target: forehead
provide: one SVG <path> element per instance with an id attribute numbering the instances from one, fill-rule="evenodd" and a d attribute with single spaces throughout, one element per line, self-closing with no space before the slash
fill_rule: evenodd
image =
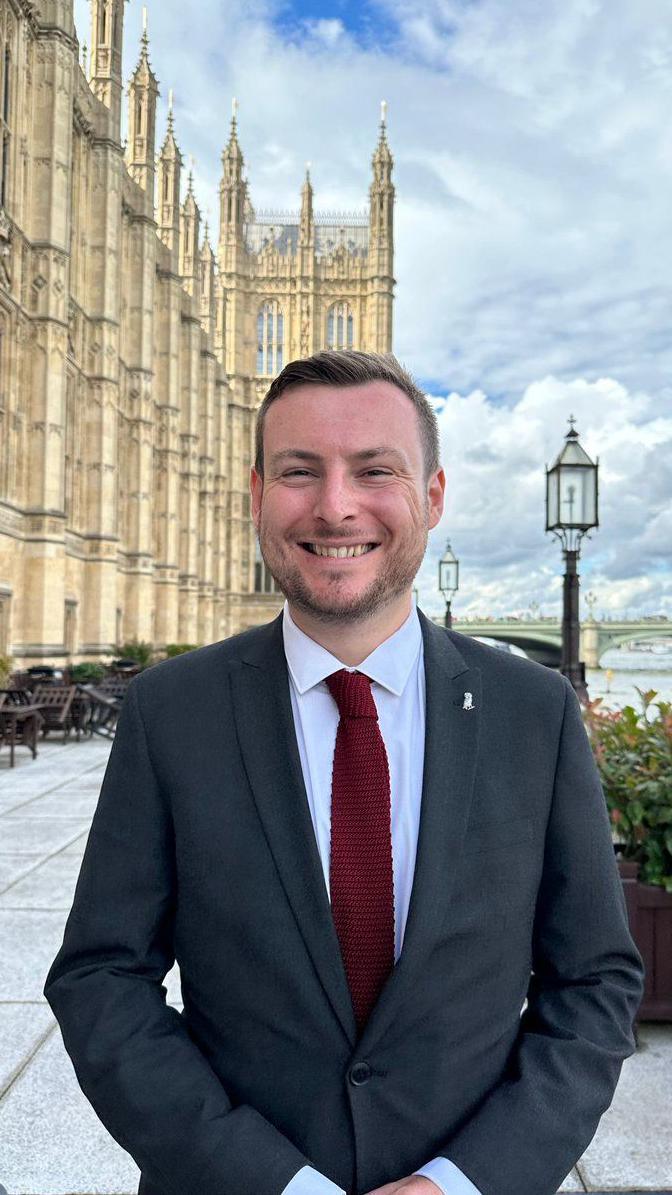
<path id="1" fill-rule="evenodd" d="M 289 435 L 295 440 L 298 435 L 302 442 L 313 439 L 348 442 L 376 432 L 376 439 L 381 442 L 380 433 L 385 431 L 384 442 L 388 443 L 391 437 L 412 450 L 412 441 L 417 440 L 419 446 L 418 414 L 414 403 L 401 389 L 389 382 L 377 380 L 363 384 L 343 387 L 337 386 L 308 384 L 288 388 L 267 410 L 265 430 L 274 446 Z"/>

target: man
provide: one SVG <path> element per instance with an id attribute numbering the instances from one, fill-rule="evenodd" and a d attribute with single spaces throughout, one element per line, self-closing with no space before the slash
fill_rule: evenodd
<path id="1" fill-rule="evenodd" d="M 445 483 L 433 410 L 393 357 L 325 352 L 287 366 L 271 387 L 258 416 L 251 503 L 263 558 L 288 600 L 276 621 L 150 669 L 128 690 L 63 943 L 45 987 L 84 1091 L 110 1132 L 137 1159 L 143 1195 L 538 1195 L 552 1195 L 586 1147 L 614 1091 L 641 993 L 641 963 L 629 936 L 604 803 L 575 695 L 560 675 L 435 626 L 412 606 L 412 586 L 431 530 L 441 518 Z M 180 965 L 184 1012 L 167 1007 L 162 980 L 176 958 Z"/>

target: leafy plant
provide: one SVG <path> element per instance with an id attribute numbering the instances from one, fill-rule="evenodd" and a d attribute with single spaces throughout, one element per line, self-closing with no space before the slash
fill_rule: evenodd
<path id="1" fill-rule="evenodd" d="M 601 698 L 589 703 L 584 716 L 603 786 L 616 841 L 622 850 L 622 858 L 640 863 L 639 877 L 643 882 L 661 886 L 672 893 L 672 703 L 661 701 L 653 705 L 655 690 L 638 691 L 643 707 L 639 713 L 631 705 L 615 711 L 601 710 Z"/>
<path id="2" fill-rule="evenodd" d="M 165 648 L 165 654 L 166 658 L 172 658 L 196 649 L 197 645 L 193 644 L 168 644 Z"/>
<path id="3" fill-rule="evenodd" d="M 12 672 L 12 660 L 7 656 L 0 654 L 0 688 L 6 687 L 7 683 Z"/>
<path id="4" fill-rule="evenodd" d="M 153 662 L 154 654 L 154 649 L 151 643 L 140 641 L 134 639 L 124 644 L 116 646 L 114 650 L 118 659 L 132 660 L 143 667 L 147 667 Z"/>
<path id="5" fill-rule="evenodd" d="M 73 683 L 95 683 L 101 680 L 106 674 L 107 670 L 102 664 L 92 663 L 81 663 L 70 667 L 69 672 Z"/>

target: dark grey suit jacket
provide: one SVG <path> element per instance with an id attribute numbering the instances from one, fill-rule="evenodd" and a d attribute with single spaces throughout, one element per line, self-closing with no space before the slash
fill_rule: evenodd
<path id="1" fill-rule="evenodd" d="M 405 1176 L 435 1155 L 447 1155 L 487 1195 L 552 1195 L 586 1147 L 611 1100 L 623 1059 L 633 1050 L 631 1027 L 641 994 L 641 962 L 629 935 L 605 805 L 575 695 L 560 675 L 436 626 L 421 615 L 425 655 L 427 707 L 425 765 L 417 861 L 403 950 L 359 1041 L 301 775 L 282 639 L 281 620 L 154 667 L 132 682 L 121 717 L 61 948 L 44 987 L 83 1090 L 111 1134 L 137 1160 L 145 1195 L 278 1195 L 301 1166 L 311 1164 L 353 1195 Z M 166 1006 L 162 980 L 176 958 L 181 966 L 184 1012 Z"/>

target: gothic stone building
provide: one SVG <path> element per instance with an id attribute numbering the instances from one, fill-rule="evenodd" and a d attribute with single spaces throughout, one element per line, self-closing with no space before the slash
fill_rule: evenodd
<path id="1" fill-rule="evenodd" d="M 255 213 L 248 194 L 235 114 L 222 160 L 218 241 L 214 250 L 200 216 L 190 179 L 185 187 L 172 110 L 158 158 L 156 151 L 157 86 L 145 32 L 128 92 L 127 142 L 121 141 L 124 0 L 93 0 L 89 67 L 81 63 L 71 0 L 0 0 L 0 651 L 19 666 L 37 661 L 74 662 L 107 656 L 115 645 L 134 638 L 156 644 L 207 643 L 273 617 L 282 602 L 260 560 L 250 516 L 248 487 L 256 409 L 272 377 L 286 361 L 327 347 L 390 351 L 393 295 L 393 186 L 384 117 L 375 154 L 368 215 L 320 215 L 314 211 L 310 177 L 303 184 L 300 213 Z"/>

